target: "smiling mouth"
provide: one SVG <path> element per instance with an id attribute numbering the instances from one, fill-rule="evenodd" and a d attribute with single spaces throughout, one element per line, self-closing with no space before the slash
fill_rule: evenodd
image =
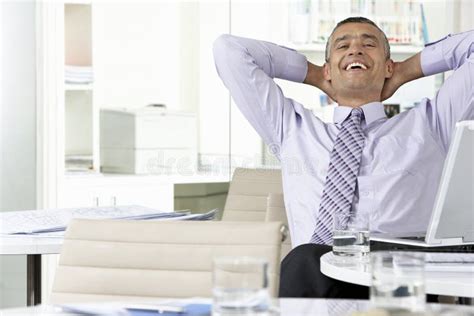
<path id="1" fill-rule="evenodd" d="M 367 66 L 359 62 L 353 62 L 346 66 L 345 70 L 347 71 L 356 70 L 367 70 Z"/>

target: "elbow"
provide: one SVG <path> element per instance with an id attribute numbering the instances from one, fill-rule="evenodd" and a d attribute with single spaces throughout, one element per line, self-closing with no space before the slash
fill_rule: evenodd
<path id="1" fill-rule="evenodd" d="M 230 41 L 231 35 L 227 34 L 223 34 L 218 36 L 214 42 L 212 49 L 213 49 L 214 63 L 218 74 L 222 79 L 224 74 L 225 74 L 230 65 L 228 60 L 230 53 Z"/>
<path id="2" fill-rule="evenodd" d="M 230 41 L 232 37 L 232 35 L 228 34 L 221 34 L 214 40 L 213 47 L 214 53 L 216 50 L 218 51 L 228 46 L 228 44 Z"/>
<path id="3" fill-rule="evenodd" d="M 214 60 L 217 66 L 223 63 L 229 63 L 232 59 L 236 60 L 241 55 L 242 47 L 238 43 L 235 36 L 228 34 L 222 34 L 216 38 L 213 44 L 213 50 Z"/>
<path id="4" fill-rule="evenodd" d="M 213 44 L 213 54 L 215 59 L 217 60 L 219 56 L 224 56 L 229 53 L 228 52 L 230 49 L 231 35 L 227 34 L 221 34 L 221 35 L 217 37 Z"/>

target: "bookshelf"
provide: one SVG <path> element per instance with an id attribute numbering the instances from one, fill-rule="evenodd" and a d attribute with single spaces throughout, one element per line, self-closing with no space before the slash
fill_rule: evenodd
<path id="1" fill-rule="evenodd" d="M 95 97 L 93 81 L 93 44 L 92 1 L 69 1 L 64 4 L 64 130 L 64 161 L 65 171 L 84 172 L 99 172 L 99 165 L 98 149 L 98 110 L 95 104 Z"/>
<path id="2" fill-rule="evenodd" d="M 427 32 L 427 28 L 424 18 L 424 1 L 420 0 L 389 0 L 385 1 L 365 0 L 297 0 L 288 2 L 289 38 L 291 42 L 306 44 L 307 43 L 326 43 L 331 32 L 338 22 L 350 16 L 361 16 L 369 18 L 373 21 L 383 30 L 387 37 L 390 44 L 420 46 L 426 38 Z"/>

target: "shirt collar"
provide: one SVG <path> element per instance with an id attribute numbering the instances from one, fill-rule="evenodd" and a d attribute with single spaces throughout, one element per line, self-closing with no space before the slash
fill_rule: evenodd
<path id="1" fill-rule="evenodd" d="M 364 113 L 365 120 L 365 124 L 368 125 L 377 120 L 383 118 L 387 117 L 385 113 L 383 104 L 380 102 L 373 102 L 362 105 L 361 107 Z M 344 106 L 339 104 L 334 110 L 334 115 L 333 117 L 334 123 L 339 124 L 343 122 L 350 114 L 352 110 L 352 107 Z"/>

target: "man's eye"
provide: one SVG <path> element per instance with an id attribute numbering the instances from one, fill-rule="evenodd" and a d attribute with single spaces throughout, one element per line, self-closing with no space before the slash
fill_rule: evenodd
<path id="1" fill-rule="evenodd" d="M 344 49 L 348 47 L 348 45 L 341 45 L 336 48 L 340 49 Z"/>
<path id="2" fill-rule="evenodd" d="M 370 47 L 375 47 L 375 45 L 371 43 L 367 43 L 366 45 L 365 43 L 365 46 Z"/>

